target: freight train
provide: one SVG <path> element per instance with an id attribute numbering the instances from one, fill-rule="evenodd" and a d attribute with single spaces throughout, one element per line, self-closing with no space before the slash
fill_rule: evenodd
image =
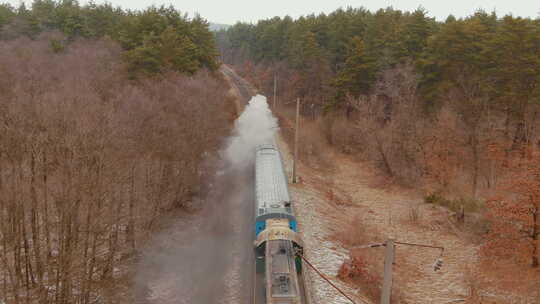
<path id="1" fill-rule="evenodd" d="M 301 258 L 296 254 L 302 250 L 302 243 L 297 233 L 297 223 L 289 193 L 287 179 L 284 171 L 282 158 L 278 149 L 274 144 L 266 144 L 256 148 L 255 167 L 255 247 L 256 269 L 263 279 L 265 304 L 304 304 L 303 289 L 301 278 Z"/>

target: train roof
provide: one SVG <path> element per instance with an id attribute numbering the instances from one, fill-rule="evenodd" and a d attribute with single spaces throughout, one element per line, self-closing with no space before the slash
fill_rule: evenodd
<path id="1" fill-rule="evenodd" d="M 267 289 L 270 293 L 270 298 L 275 301 L 271 303 L 293 303 L 291 300 L 299 297 L 299 290 L 297 272 L 296 274 L 295 259 L 292 243 L 290 241 L 282 240 L 274 240 L 267 243 L 266 251 L 267 267 Z"/>
<path id="2" fill-rule="evenodd" d="M 265 144 L 257 148 L 256 155 L 256 162 L 255 166 L 256 172 L 256 204 L 258 209 L 264 208 L 266 213 L 271 213 L 286 212 L 283 210 L 276 210 L 279 209 L 285 209 L 290 201 L 290 196 L 288 190 L 288 185 L 286 176 L 283 167 L 281 156 L 279 150 L 272 144 Z M 289 211 L 286 213 L 291 213 L 288 207 Z"/>

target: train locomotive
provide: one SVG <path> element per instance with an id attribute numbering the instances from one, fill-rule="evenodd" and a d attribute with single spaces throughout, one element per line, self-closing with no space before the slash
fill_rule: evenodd
<path id="1" fill-rule="evenodd" d="M 255 247 L 256 265 L 257 273 L 264 273 L 264 288 L 266 304 L 303 304 L 303 291 L 300 280 L 301 261 L 297 254 L 302 248 L 302 243 L 297 233 L 297 222 L 295 218 L 289 193 L 287 181 L 280 152 L 274 144 L 266 144 L 256 148 L 255 167 Z"/>

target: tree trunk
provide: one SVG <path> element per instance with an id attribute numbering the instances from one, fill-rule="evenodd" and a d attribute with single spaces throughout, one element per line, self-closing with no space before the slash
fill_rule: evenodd
<path id="1" fill-rule="evenodd" d="M 32 240 L 37 274 L 39 293 L 41 293 L 42 282 L 43 278 L 43 273 L 41 257 L 40 245 L 40 241 L 39 237 L 40 235 L 39 212 L 38 201 L 36 187 L 36 162 L 35 155 L 32 151 L 31 156 L 31 200 L 32 204 L 31 215 Z"/>
<path id="2" fill-rule="evenodd" d="M 532 264 L 531 266 L 535 268 L 539 267 L 538 248 L 538 239 L 540 232 L 539 221 L 540 223 L 539 215 L 540 211 L 538 207 L 535 207 L 533 213 L 532 212 L 533 217 L 533 221 L 532 242 L 533 249 L 532 252 Z"/>
<path id="3" fill-rule="evenodd" d="M 528 142 L 527 135 L 526 125 L 524 121 L 525 120 L 521 120 L 517 123 L 517 127 L 514 135 L 512 147 L 512 151 L 520 148 L 525 144 Z"/>
<path id="4" fill-rule="evenodd" d="M 12 192 L 12 214 L 11 221 L 13 237 L 13 257 L 15 282 L 14 291 L 18 296 L 20 292 L 20 287 L 23 280 L 22 276 L 21 263 L 21 224 L 22 220 L 20 217 L 21 212 L 19 211 L 22 207 L 19 203 L 19 201 L 17 193 L 20 193 L 20 181 L 19 179 L 21 175 L 17 176 L 15 166 L 12 166 Z"/>
<path id="5" fill-rule="evenodd" d="M 477 190 L 479 167 L 479 157 L 478 144 L 478 140 L 476 132 L 476 128 L 475 126 L 473 133 L 470 138 L 473 157 L 473 166 L 472 187 L 472 198 L 476 198 L 477 194 Z"/>
<path id="6" fill-rule="evenodd" d="M 82 303 L 86 304 L 90 303 L 91 298 L 92 286 L 94 271 L 96 264 L 96 257 L 99 238 L 99 233 L 98 228 L 94 230 L 95 226 L 99 220 L 99 216 L 101 214 L 103 189 L 102 188 L 102 177 L 103 165 L 102 158 L 100 158 L 96 166 L 96 186 L 95 193 L 96 203 L 94 213 L 98 218 L 92 222 L 88 222 L 89 224 L 89 231 L 93 232 L 91 252 L 90 256 L 86 260 L 89 258 L 90 260 L 87 272 L 86 285 L 85 289 L 84 296 Z"/>
<path id="7" fill-rule="evenodd" d="M 83 249 L 83 259 L 84 271 L 82 271 L 81 283 L 82 287 L 81 294 L 81 303 L 86 303 L 85 300 L 88 288 L 89 288 L 89 282 L 86 278 L 90 272 L 88 260 L 89 260 L 90 238 L 91 227 L 94 203 L 92 203 L 92 197 L 88 203 L 86 220 L 85 221 Z"/>
<path id="8" fill-rule="evenodd" d="M 129 207 L 129 211 L 128 225 L 126 231 L 126 237 L 127 243 L 131 245 L 131 249 L 134 253 L 136 244 L 135 243 L 135 220 L 134 216 L 135 194 L 135 165 L 133 165 L 131 169 L 131 173 L 130 180 L 131 183 L 130 188 Z"/>
<path id="9" fill-rule="evenodd" d="M 114 270 L 114 259 L 118 250 L 119 229 L 120 227 L 121 213 L 123 206 L 122 201 L 123 203 L 123 198 L 117 198 L 118 201 L 115 212 L 112 213 L 116 215 L 115 216 L 112 235 L 110 240 L 108 264 L 110 279 L 112 277 Z"/>
<path id="10" fill-rule="evenodd" d="M 380 156 L 381 156 L 381 159 L 384 169 L 389 176 L 392 177 L 394 176 L 394 173 L 391 167 L 386 154 L 384 150 L 384 148 L 381 141 L 380 140 L 376 134 L 374 137 L 376 142 L 376 146 Z"/>
<path id="11" fill-rule="evenodd" d="M 8 239 L 14 239 L 13 228 L 8 218 L 6 218 L 6 213 L 9 217 L 9 211 L 11 207 L 2 199 L 0 199 L 0 230 L 2 233 L 2 252 L 0 256 L 3 266 L 3 293 L 0 299 L 7 303 L 7 298 L 9 295 L 8 290 L 8 281 L 12 287 L 14 303 L 19 304 L 18 289 L 15 285 L 16 281 L 12 268 L 10 264 L 8 248 L 11 245 L 8 243 Z M 7 193 L 7 187 L 4 187 L 3 178 L 2 166 L 0 166 L 0 193 Z M 0 153 L 0 161 L 2 156 Z"/>
<path id="12" fill-rule="evenodd" d="M 51 261 L 51 252 L 52 254 L 51 246 L 51 242 L 49 220 L 49 216 L 48 193 L 48 179 L 47 160 L 47 156 L 46 151 L 43 151 L 42 160 L 43 173 L 42 177 L 43 191 L 43 216 L 42 220 L 44 227 L 46 246 L 46 251 L 45 256 L 47 265 L 49 266 L 48 273 L 51 276 L 53 272 L 53 264 Z"/>

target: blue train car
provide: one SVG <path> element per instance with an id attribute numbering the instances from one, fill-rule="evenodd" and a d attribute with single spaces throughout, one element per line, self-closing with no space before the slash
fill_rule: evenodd
<path id="1" fill-rule="evenodd" d="M 255 174 L 255 211 L 255 242 L 256 272 L 263 277 L 265 304 L 303 304 L 303 294 L 300 282 L 301 260 L 297 253 L 302 253 L 302 243 L 297 232 L 297 222 L 292 208 L 292 204 L 288 190 L 288 184 L 279 150 L 272 144 L 258 146 L 256 151 Z"/>
<path id="2" fill-rule="evenodd" d="M 256 208 L 255 221 L 255 237 L 257 238 L 260 233 L 266 229 L 266 220 L 274 218 L 280 218 L 289 219 L 290 230 L 297 232 L 297 223 L 292 209 L 287 180 L 283 167 L 282 159 L 279 151 L 273 144 L 266 144 L 258 147 L 256 151 L 255 172 L 255 183 L 256 187 L 255 192 L 256 196 L 255 199 Z"/>

